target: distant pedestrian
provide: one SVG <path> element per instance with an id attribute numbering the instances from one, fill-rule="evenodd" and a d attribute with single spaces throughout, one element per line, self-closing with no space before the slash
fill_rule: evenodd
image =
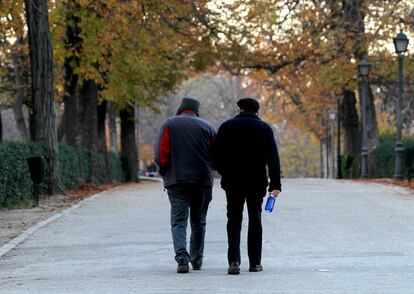
<path id="1" fill-rule="evenodd" d="M 256 272 L 264 270 L 261 264 L 262 246 L 262 232 L 261 215 L 263 198 L 266 194 L 266 188 L 276 196 L 281 192 L 280 165 L 277 147 L 271 127 L 258 117 L 259 103 L 253 98 L 244 98 L 237 102 L 240 114 L 222 124 L 219 129 L 214 143 L 213 154 L 213 160 L 215 168 L 222 175 L 221 186 L 226 191 L 227 206 L 228 264 L 229 262 L 228 274 L 240 274 L 240 236 L 242 223 L 244 202 L 246 202 L 249 216 L 248 235 L 248 243 L 249 271 Z M 268 184 L 267 168 L 271 180 Z"/>
<path id="2" fill-rule="evenodd" d="M 164 124 L 155 145 L 155 159 L 160 168 L 159 172 L 163 177 L 164 185 L 167 190 L 171 207 L 171 228 L 176 261 L 178 262 L 177 273 L 189 273 L 188 263 L 191 262 L 193 270 L 200 270 L 202 265 L 206 224 L 206 217 L 209 204 L 212 198 L 212 192 L 213 180 L 211 162 L 211 150 L 216 131 L 212 125 L 199 117 L 199 101 L 189 98 L 183 98 L 176 116 L 169 118 Z M 189 214 L 191 227 L 190 249 L 188 254 L 186 231 Z"/>

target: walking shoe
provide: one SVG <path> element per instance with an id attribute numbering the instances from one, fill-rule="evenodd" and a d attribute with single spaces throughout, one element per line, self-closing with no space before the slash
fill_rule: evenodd
<path id="1" fill-rule="evenodd" d="M 240 267 L 238 262 L 234 262 L 230 263 L 230 265 L 228 269 L 228 274 L 231 275 L 238 275 L 240 272 Z"/>
<path id="2" fill-rule="evenodd" d="M 186 263 L 182 262 L 184 263 L 179 263 L 177 267 L 177 273 L 187 273 L 189 272 L 189 268 L 188 263 Z"/>
<path id="3" fill-rule="evenodd" d="M 250 266 L 249 271 L 250 272 L 258 272 L 263 271 L 263 266 L 261 264 L 257 264 L 259 265 Z"/>
<path id="4" fill-rule="evenodd" d="M 192 269 L 195 270 L 201 270 L 202 265 L 200 264 L 193 264 L 192 262 Z"/>

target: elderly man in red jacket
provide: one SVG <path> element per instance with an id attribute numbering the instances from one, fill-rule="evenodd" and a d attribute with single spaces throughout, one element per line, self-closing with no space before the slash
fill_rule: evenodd
<path id="1" fill-rule="evenodd" d="M 188 263 L 191 262 L 193 270 L 200 270 L 202 265 L 206 224 L 206 217 L 209 204 L 212 198 L 212 188 L 213 184 L 212 169 L 210 161 L 212 144 L 217 131 L 212 125 L 199 117 L 199 102 L 191 98 L 183 98 L 176 116 L 169 118 L 164 124 L 155 145 L 155 160 L 160 168 L 160 173 L 163 177 L 164 185 L 167 190 L 171 206 L 171 228 L 175 254 L 175 259 L 178 264 L 177 273 L 189 273 Z M 191 226 L 190 252 L 187 251 L 186 230 L 189 213 Z"/>

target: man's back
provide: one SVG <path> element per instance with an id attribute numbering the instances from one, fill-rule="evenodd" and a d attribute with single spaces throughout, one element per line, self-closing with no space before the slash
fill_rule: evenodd
<path id="1" fill-rule="evenodd" d="M 222 187 L 225 189 L 233 189 L 237 188 L 243 190 L 264 191 L 268 183 L 267 176 L 266 165 L 269 165 L 269 169 L 270 173 L 279 168 L 279 161 L 275 162 L 275 155 L 277 151 L 271 128 L 265 123 L 254 113 L 243 112 L 236 117 L 225 122 L 220 128 L 214 145 L 214 162 L 215 167 L 222 176 Z"/>
<path id="2" fill-rule="evenodd" d="M 211 171 L 210 157 L 211 149 L 211 145 L 215 135 L 215 131 L 211 124 L 204 120 L 199 118 L 194 113 L 188 112 L 168 119 L 163 126 L 165 136 L 160 137 L 156 145 L 160 146 L 157 150 L 161 148 L 161 153 L 158 160 L 162 162 L 164 160 L 168 160 L 168 167 L 163 175 L 164 179 L 164 185 L 167 187 L 175 184 L 186 183 L 192 183 L 213 186 L 213 181 Z M 163 141 L 166 140 L 165 135 L 169 141 L 169 150 L 163 153 Z M 163 159 L 163 157 L 168 156 L 168 158 Z"/>

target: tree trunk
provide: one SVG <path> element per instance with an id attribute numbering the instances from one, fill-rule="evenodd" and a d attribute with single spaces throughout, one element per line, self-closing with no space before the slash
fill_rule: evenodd
<path id="1" fill-rule="evenodd" d="M 1 108 L 0 111 L 0 142 L 4 141 L 3 140 L 3 130 L 2 117 Z"/>
<path id="2" fill-rule="evenodd" d="M 60 141 L 65 136 L 66 143 L 72 146 L 76 146 L 76 138 L 79 134 L 77 125 L 79 93 L 78 87 L 79 77 L 74 71 L 74 67 L 78 66 L 79 62 L 78 55 L 81 47 L 82 39 L 79 38 L 80 30 L 78 26 L 80 20 L 78 16 L 74 15 L 74 11 L 81 9 L 76 2 L 74 3 L 66 3 L 67 14 L 66 19 L 67 23 L 65 37 L 65 46 L 76 52 L 64 59 L 64 90 L 65 90 L 63 99 L 64 101 L 64 112 L 61 124 L 58 129 L 58 136 Z"/>
<path id="3" fill-rule="evenodd" d="M 367 121 L 368 139 L 368 143 L 369 153 L 371 153 L 378 144 L 379 142 L 379 136 L 378 125 L 376 115 L 376 109 L 375 105 L 374 96 L 370 83 L 368 83 L 368 90 L 367 111 Z M 362 108 L 362 102 L 361 104 L 361 110 Z"/>
<path id="4" fill-rule="evenodd" d="M 64 64 L 65 72 L 64 78 L 65 82 L 65 93 L 63 98 L 64 104 L 64 111 L 62 119 L 58 129 L 58 137 L 61 141 L 65 136 L 65 141 L 68 145 L 76 147 L 76 138 L 78 131 L 77 121 L 78 113 L 78 81 L 78 76 L 74 74 L 70 64 L 70 60 L 66 59 Z"/>
<path id="5" fill-rule="evenodd" d="M 62 121 L 58 131 L 58 136 L 60 141 L 64 137 L 66 143 L 71 146 L 76 147 L 77 141 L 76 139 L 78 135 L 79 130 L 78 125 L 78 107 L 79 95 L 76 89 L 76 85 L 74 87 L 73 93 L 65 94 L 64 98 L 64 111 Z"/>
<path id="6" fill-rule="evenodd" d="M 95 82 L 91 80 L 88 80 L 84 81 L 80 91 L 79 100 L 80 116 L 79 121 L 80 141 L 80 146 L 89 151 L 90 156 L 89 165 L 89 174 L 87 177 L 87 181 L 93 183 L 98 183 L 97 170 L 98 137 L 97 99 L 98 88 Z"/>
<path id="7" fill-rule="evenodd" d="M 366 15 L 366 10 L 368 7 L 364 1 L 358 0 L 343 0 L 343 5 L 345 25 L 345 29 L 353 33 L 354 46 L 353 47 L 353 54 L 358 61 L 365 57 L 368 53 L 368 49 L 366 46 L 366 41 L 365 24 L 364 20 Z M 378 144 L 379 138 L 379 134 L 374 101 L 374 96 L 370 85 L 368 88 L 368 95 L 366 103 L 367 105 L 367 116 L 368 138 L 368 144 L 369 152 L 372 152 L 373 148 Z M 361 85 L 360 82 L 359 85 L 358 90 L 360 95 L 362 92 Z M 360 105 L 362 110 L 362 99 L 360 99 Z"/>
<path id="8" fill-rule="evenodd" d="M 109 159 L 109 155 L 107 150 L 106 137 L 106 126 L 105 128 L 107 109 L 107 101 L 103 100 L 97 107 L 98 129 L 98 153 L 103 155 L 105 159 L 106 175 L 105 183 L 106 182 L 112 182 L 112 167 Z"/>
<path id="9" fill-rule="evenodd" d="M 321 156 L 322 156 L 321 160 L 323 171 L 322 178 L 329 178 L 329 152 L 328 148 L 329 144 L 329 140 L 328 137 L 326 137 L 321 140 Z"/>
<path id="10" fill-rule="evenodd" d="M 134 108 L 135 114 L 135 134 L 137 150 L 137 175 L 139 175 L 140 167 L 140 156 L 139 152 L 140 148 L 140 144 L 139 125 L 139 106 L 136 104 Z"/>
<path id="11" fill-rule="evenodd" d="M 29 110 L 29 129 L 30 139 L 33 141 L 35 141 L 35 118 L 33 106 L 33 103 L 30 103 Z"/>
<path id="12" fill-rule="evenodd" d="M 345 89 L 343 93 L 343 97 L 341 105 L 341 114 L 342 124 L 344 132 L 344 152 L 348 154 L 353 156 L 361 152 L 361 135 L 360 131 L 357 111 L 356 107 L 356 103 L 355 92 Z"/>
<path id="13" fill-rule="evenodd" d="M 117 143 L 117 135 L 116 116 L 116 107 L 114 103 L 112 102 L 108 102 L 107 109 L 108 107 L 108 124 L 109 128 L 110 144 L 111 148 L 110 149 L 114 152 L 118 152 Z"/>
<path id="14" fill-rule="evenodd" d="M 21 62 L 19 59 L 19 51 L 12 53 L 12 58 L 14 70 L 16 89 L 17 89 L 16 94 L 16 98 L 13 104 L 13 110 L 15 118 L 17 128 L 21 135 L 23 141 L 29 141 L 29 133 L 24 117 L 22 109 L 25 99 L 25 85 L 24 80 L 22 74 L 21 66 Z M 21 37 L 15 42 L 17 46 L 22 43 Z"/>
<path id="15" fill-rule="evenodd" d="M 31 73 L 32 81 L 31 86 L 33 103 L 34 127 L 34 134 L 35 140 L 41 143 L 44 148 L 48 166 L 47 181 L 48 193 L 56 193 L 59 189 L 59 165 L 56 122 L 56 113 L 54 97 L 53 53 L 51 43 L 48 19 L 48 6 L 46 0 L 25 0 L 26 18 L 28 30 L 30 54 L 31 66 Z"/>
<path id="16" fill-rule="evenodd" d="M 368 151 L 368 175 L 370 178 L 375 167 L 375 163 L 372 159 L 372 153 L 379 142 L 379 134 L 376 116 L 376 113 L 374 99 L 374 95 L 370 84 L 368 81 L 368 94 L 366 106 L 367 119 Z M 359 82 L 359 94 L 361 98 L 363 89 L 362 88 L 363 84 Z M 360 99 L 360 108 L 362 111 L 362 99 Z"/>
<path id="17" fill-rule="evenodd" d="M 331 150 L 332 152 L 331 143 L 331 137 L 329 134 L 328 137 L 326 139 L 326 178 L 331 178 L 331 171 L 332 167 L 331 162 Z"/>
<path id="18" fill-rule="evenodd" d="M 104 154 L 107 153 L 106 142 L 105 126 L 107 107 L 107 102 L 108 101 L 104 100 L 99 104 L 97 106 L 97 121 L 98 129 L 97 127 L 98 135 L 98 153 Z"/>
<path id="19" fill-rule="evenodd" d="M 374 95 L 371 87 L 369 83 L 369 91 L 367 107 L 367 118 L 368 140 L 368 147 L 369 151 L 368 158 L 368 173 L 369 177 L 372 177 L 375 167 L 375 163 L 373 159 L 373 153 L 372 153 L 379 143 L 379 133 L 377 120 L 376 115 L 376 108 L 374 99 Z"/>
<path id="20" fill-rule="evenodd" d="M 136 142 L 135 135 L 135 126 L 134 107 L 128 105 L 128 107 L 120 111 L 121 129 L 121 157 L 123 169 L 126 175 L 126 181 L 138 181 L 138 158 Z"/>
<path id="21" fill-rule="evenodd" d="M 64 128 L 65 122 L 65 111 L 66 109 L 65 100 L 63 97 L 64 105 L 64 112 L 61 117 L 60 121 L 58 121 L 57 130 L 57 137 L 59 142 L 62 142 L 63 138 L 64 140 L 65 132 L 65 126 Z"/>
<path id="22" fill-rule="evenodd" d="M 320 147 L 320 178 L 324 178 L 324 165 L 323 148 L 323 139 L 319 139 Z"/>

